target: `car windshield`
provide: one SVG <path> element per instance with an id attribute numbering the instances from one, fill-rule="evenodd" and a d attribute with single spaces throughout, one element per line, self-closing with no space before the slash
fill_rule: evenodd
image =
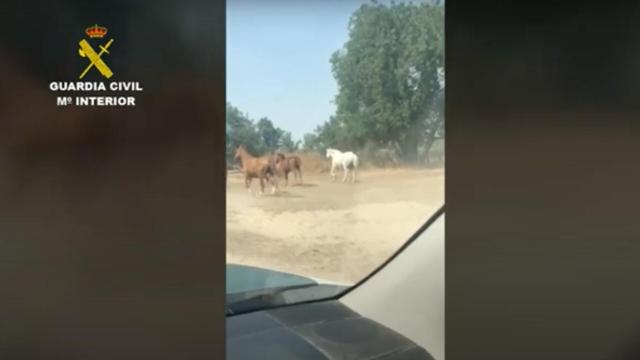
<path id="1" fill-rule="evenodd" d="M 229 314 L 335 296 L 367 276 L 393 255 L 444 202 L 444 4 L 432 1 L 393 2 L 360 0 L 333 2 L 317 0 L 298 2 L 271 2 L 227 0 L 227 106 L 226 125 L 227 309 Z"/>

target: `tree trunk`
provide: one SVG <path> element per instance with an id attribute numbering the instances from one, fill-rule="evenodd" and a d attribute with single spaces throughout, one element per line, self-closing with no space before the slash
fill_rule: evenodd
<path id="1" fill-rule="evenodd" d="M 436 139 L 432 137 L 428 137 L 425 144 L 425 159 L 426 165 L 427 167 L 431 167 L 430 152 L 431 147 L 432 147 L 435 142 Z"/>
<path id="2" fill-rule="evenodd" d="M 418 136 L 414 133 L 410 133 L 407 137 L 402 147 L 402 157 L 407 163 L 412 164 L 417 163 L 418 157 Z"/>

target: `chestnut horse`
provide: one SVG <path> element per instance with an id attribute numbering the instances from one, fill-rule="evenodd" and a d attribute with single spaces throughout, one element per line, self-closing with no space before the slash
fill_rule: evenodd
<path id="1" fill-rule="evenodd" d="M 261 194 L 264 194 L 265 180 L 270 182 L 272 185 L 272 194 L 276 193 L 277 183 L 275 169 L 275 159 L 270 155 L 264 155 L 260 157 L 256 157 L 252 155 L 245 149 L 243 145 L 240 145 L 237 149 L 234 158 L 235 160 L 240 159 L 242 168 L 245 175 L 245 184 L 248 191 L 251 191 L 251 183 L 253 178 L 257 178 L 260 180 Z"/>
<path id="2" fill-rule="evenodd" d="M 294 172 L 294 178 L 297 180 L 298 184 L 302 184 L 302 180 L 301 161 L 300 157 L 295 155 L 287 156 L 281 153 L 276 153 L 276 167 L 278 171 L 284 176 L 285 180 L 285 186 L 288 186 L 288 176 L 290 172 Z"/>

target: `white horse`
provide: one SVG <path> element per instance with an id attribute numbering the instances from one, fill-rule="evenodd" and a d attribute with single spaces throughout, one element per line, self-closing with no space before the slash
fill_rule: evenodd
<path id="1" fill-rule="evenodd" d="M 334 182 L 336 177 L 335 170 L 337 166 L 342 166 L 344 172 L 344 176 L 342 180 L 343 184 L 346 181 L 350 170 L 352 170 L 351 182 L 355 183 L 358 164 L 358 156 L 354 153 L 349 151 L 344 153 L 340 151 L 335 149 L 330 148 L 326 150 L 326 157 L 331 158 L 332 162 L 331 169 L 331 176 Z"/>

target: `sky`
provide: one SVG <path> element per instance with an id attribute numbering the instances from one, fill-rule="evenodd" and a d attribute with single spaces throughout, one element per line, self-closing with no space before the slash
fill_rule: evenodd
<path id="1" fill-rule="evenodd" d="M 316 126 L 328 120 L 335 111 L 334 99 L 337 92 L 337 85 L 331 72 L 330 58 L 333 52 L 341 48 L 348 39 L 348 21 L 354 11 L 369 0 L 227 0 L 227 101 L 254 120 L 264 117 L 271 119 L 274 125 L 292 133 L 294 140 L 302 140 L 303 135 L 313 131 Z"/>

